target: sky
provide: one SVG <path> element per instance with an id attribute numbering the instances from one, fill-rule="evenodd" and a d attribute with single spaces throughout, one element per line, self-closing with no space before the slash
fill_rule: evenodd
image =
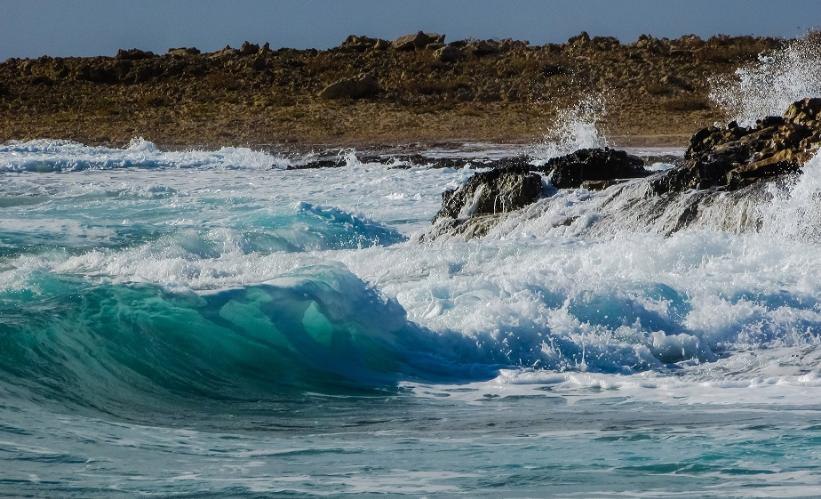
<path id="1" fill-rule="evenodd" d="M 270 42 L 272 47 L 326 48 L 338 45 L 348 34 L 362 34 L 390 39 L 406 33 L 422 30 L 446 34 L 449 41 L 466 38 L 510 38 L 528 40 L 533 43 L 561 42 L 585 29 L 592 35 L 615 36 L 626 42 L 634 40 L 643 33 L 669 38 L 691 33 L 706 37 L 719 33 L 793 37 L 821 24 L 821 0 L 569 0 L 267 0 L 0 0 L 0 61 L 12 57 L 113 55 L 118 48 L 139 48 L 161 53 L 171 47 L 194 46 L 207 52 L 229 45 L 238 46 L 245 40 L 258 43 Z"/>

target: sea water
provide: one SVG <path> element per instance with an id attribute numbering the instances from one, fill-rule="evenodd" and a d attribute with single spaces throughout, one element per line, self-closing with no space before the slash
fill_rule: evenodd
<path id="1" fill-rule="evenodd" d="M 557 142 L 524 147 L 479 145 L 422 152 L 430 157 L 462 155 L 462 167 L 434 169 L 389 158 L 362 164 L 352 151 L 341 168 L 292 170 L 310 159 L 245 149 L 165 151 L 141 139 L 119 150 L 50 139 L 0 145 L 0 494 L 8 496 L 105 497 L 144 495 L 204 497 L 301 495 L 526 496 L 817 496 L 821 490 L 821 157 L 814 158 L 799 177 L 754 197 L 716 195 L 686 229 L 675 224 L 695 193 L 657 204 L 640 178 L 599 192 L 552 189 L 545 178 L 546 198 L 506 217 L 482 239 L 423 238 L 447 188 L 456 188 L 482 166 L 481 159 L 529 152 L 537 162 L 582 146 L 604 145 L 604 138 L 592 127 L 568 118 Z M 740 75 L 759 94 L 770 78 Z"/>
<path id="2" fill-rule="evenodd" d="M 653 224 L 625 223 L 641 186 L 555 192 L 537 207 L 512 215 L 482 239 L 419 241 L 441 203 L 441 192 L 473 175 L 471 158 L 459 169 L 408 168 L 391 160 L 326 169 L 286 170 L 289 159 L 245 149 L 167 153 L 142 140 L 124 149 L 95 148 L 58 140 L 6 144 L 0 150 L 0 459 L 0 490 L 7 495 L 104 496 L 144 494 L 235 495 L 275 494 L 550 495 L 814 495 L 821 480 L 821 348 L 821 248 L 817 196 L 821 181 L 819 159 L 786 191 L 755 207 L 761 220 L 757 231 L 733 230 L 709 220 L 670 235 Z"/>

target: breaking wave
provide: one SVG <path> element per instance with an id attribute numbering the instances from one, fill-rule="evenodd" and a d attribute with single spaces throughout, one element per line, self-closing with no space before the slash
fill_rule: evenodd
<path id="1" fill-rule="evenodd" d="M 193 150 L 185 151 L 161 151 L 153 143 L 140 138 L 134 138 L 126 148 L 90 147 L 76 142 L 57 140 L 35 140 L 24 142 L 13 141 L 0 145 L 0 171 L 60 172 L 125 168 L 190 168 L 213 167 L 229 169 L 258 169 L 287 168 L 289 159 L 246 148 L 224 147 L 214 151 Z"/>

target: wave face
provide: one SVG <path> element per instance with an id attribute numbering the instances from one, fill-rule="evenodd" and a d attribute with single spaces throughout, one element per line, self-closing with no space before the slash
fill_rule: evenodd
<path id="1" fill-rule="evenodd" d="M 44 276 L 37 281 L 38 291 L 8 291 L 0 295 L 2 354 L 0 361 L 4 389 L 10 392 L 30 390 L 27 396 L 111 412 L 115 406 L 138 411 L 159 400 L 166 405 L 199 398 L 228 401 L 263 400 L 295 390 L 345 391 L 394 387 L 398 379 L 480 379 L 493 374 L 489 363 L 478 367 L 471 365 L 482 358 L 476 348 L 466 344 L 454 349 L 446 340 L 407 321 L 403 310 L 395 301 L 383 299 L 353 275 L 338 266 L 310 267 L 267 283 L 203 294 L 170 292 L 154 285 L 90 285 L 80 280 Z"/>

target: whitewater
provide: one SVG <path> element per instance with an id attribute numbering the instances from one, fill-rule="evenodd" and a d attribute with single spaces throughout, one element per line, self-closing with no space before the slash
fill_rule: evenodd
<path id="1" fill-rule="evenodd" d="M 244 149 L 167 151 L 139 138 L 124 148 L 93 147 L 67 141 L 41 140 L 0 144 L 0 495 L 106 497 L 139 495 L 226 496 L 312 495 L 517 496 L 814 496 L 821 485 L 821 279 L 821 156 L 810 161 L 802 175 L 755 198 L 721 195 L 687 229 L 671 231 L 689 201 L 688 194 L 664 207 L 648 204 L 642 178 L 599 191 L 545 189 L 551 195 L 506 217 L 484 237 L 424 239 L 445 189 L 456 188 L 483 166 L 482 159 L 528 153 L 538 161 L 605 142 L 588 119 L 571 112 L 558 140 L 530 146 L 481 145 L 420 151 L 430 159 L 461 154 L 461 168 L 438 168 L 406 163 L 388 154 L 363 162 L 350 150 L 339 168 L 298 169 L 314 158 Z M 740 75 L 742 84 L 759 88 L 770 84 L 760 68 Z M 629 151 L 645 157 L 682 156 L 683 149 Z M 802 73 L 798 94 L 817 90 L 812 75 Z M 750 113 L 749 98 L 738 113 Z M 654 171 L 673 166 L 657 161 Z"/>

